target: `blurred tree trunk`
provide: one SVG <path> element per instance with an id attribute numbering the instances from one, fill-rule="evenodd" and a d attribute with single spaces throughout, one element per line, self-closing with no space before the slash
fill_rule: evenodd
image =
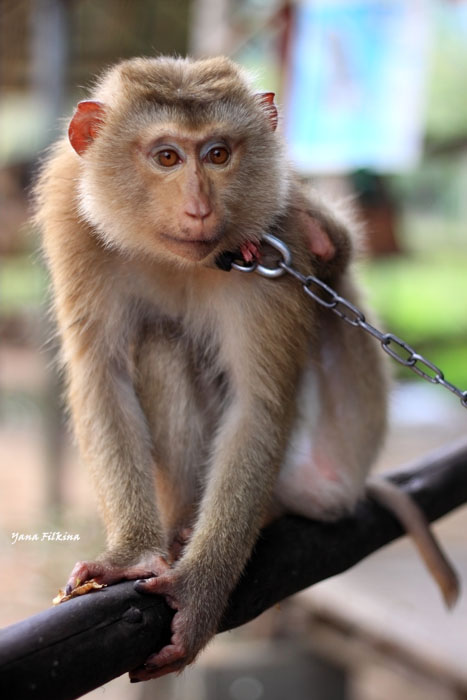
<path id="1" fill-rule="evenodd" d="M 49 144 L 57 135 L 57 129 L 61 128 L 59 120 L 66 108 L 66 89 L 69 59 L 68 48 L 70 44 L 69 0 L 36 0 L 32 3 L 30 19 L 31 88 L 38 111 L 45 121 L 45 128 Z M 62 473 L 63 457 L 63 427 L 62 413 L 59 398 L 61 391 L 60 380 L 51 370 L 44 398 L 45 407 L 44 416 L 45 427 L 46 481 L 46 507 L 58 515 L 63 505 Z M 57 352 L 56 343 L 52 345 L 46 342 L 54 335 L 48 315 L 45 311 L 42 327 L 41 345 L 44 345 L 52 363 Z"/>
<path id="2" fill-rule="evenodd" d="M 69 0 L 36 0 L 31 6 L 30 22 L 31 86 L 35 100 L 46 116 L 50 142 L 56 136 L 54 131 L 59 117 L 63 115 L 66 93 L 65 88 L 68 70 L 68 47 L 70 43 L 69 18 Z"/>
<path id="3" fill-rule="evenodd" d="M 191 26 L 191 35 L 189 43 L 189 53 L 196 57 L 215 55 L 220 55 L 228 53 L 231 41 L 229 18 L 232 7 L 232 0 L 192 0 L 190 28 Z"/>

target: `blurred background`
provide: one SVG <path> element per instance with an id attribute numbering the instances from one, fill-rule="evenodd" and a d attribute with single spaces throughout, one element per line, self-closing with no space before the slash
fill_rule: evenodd
<path id="1" fill-rule="evenodd" d="M 229 55 L 254 72 L 259 89 L 276 92 L 291 160 L 304 179 L 334 195 L 351 196 L 368 232 L 368 254 L 359 271 L 371 302 L 385 326 L 442 368 L 447 379 L 467 390 L 467 2 L 450 0 L 306 0 L 294 2 L 268 0 L 3 0 L 0 10 L 0 626 L 8 625 L 47 607 L 76 559 L 94 556 L 102 547 L 103 536 L 90 483 L 70 438 L 53 363 L 56 346 L 48 314 L 48 283 L 36 232 L 30 222 L 30 190 L 44 150 L 62 132 L 77 100 L 83 99 L 95 73 L 116 60 L 135 55 Z M 351 571 L 304 592 L 236 632 L 221 635 L 202 656 L 198 664 L 179 679 L 170 678 L 134 687 L 123 677 L 87 697 L 192 699 L 199 700 L 321 699 L 385 700 L 393 697 L 443 699 L 467 698 L 467 605 L 464 597 L 454 612 L 447 613 L 409 542 L 401 541 L 369 558 Z M 467 415 L 456 397 L 395 366 L 390 433 L 377 469 L 394 467 L 465 434 Z M 435 527 L 466 582 L 467 516 L 460 510 Z M 57 541 L 56 533 L 79 535 L 79 540 Z M 39 541 L 15 540 L 13 533 L 38 536 Z"/>

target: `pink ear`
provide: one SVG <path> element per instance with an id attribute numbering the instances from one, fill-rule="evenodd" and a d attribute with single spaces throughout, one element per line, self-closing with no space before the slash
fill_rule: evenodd
<path id="1" fill-rule="evenodd" d="M 78 155 L 82 155 L 95 138 L 101 125 L 103 124 L 105 115 L 104 105 L 100 102 L 94 101 L 81 101 L 78 104 L 69 126 L 68 133 L 69 139 L 72 146 Z"/>
<path id="2" fill-rule="evenodd" d="M 271 92 L 267 92 L 263 93 L 258 93 L 257 96 L 261 104 L 265 105 L 268 116 L 269 117 L 272 130 L 274 130 L 277 128 L 278 118 L 278 111 L 276 106 L 274 102 L 275 93 Z"/>

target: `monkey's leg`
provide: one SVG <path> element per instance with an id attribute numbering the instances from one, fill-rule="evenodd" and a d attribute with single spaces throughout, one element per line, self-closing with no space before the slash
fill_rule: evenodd
<path id="1" fill-rule="evenodd" d="M 380 355 L 380 349 L 372 338 L 325 310 L 318 309 L 319 334 L 314 345 L 297 394 L 297 409 L 295 419 L 274 494 L 286 511 L 321 520 L 333 520 L 352 512 L 358 499 L 363 495 L 366 477 L 382 442 L 386 425 L 387 382 Z M 352 285 L 339 285 L 339 291 L 358 304 Z"/>

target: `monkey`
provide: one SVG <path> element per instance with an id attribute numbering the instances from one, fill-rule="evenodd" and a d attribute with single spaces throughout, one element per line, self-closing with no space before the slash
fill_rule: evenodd
<path id="1" fill-rule="evenodd" d="M 79 102 L 66 135 L 57 142 L 41 170 L 36 189 L 36 214 L 52 282 L 69 406 L 80 451 L 92 475 L 107 534 L 107 549 L 94 561 L 77 562 L 68 580 L 67 592 L 91 578 L 108 585 L 124 579 L 138 579 L 137 591 L 163 595 L 174 610 L 171 642 L 129 675 L 136 682 L 185 668 L 211 639 L 263 525 L 286 511 L 329 521 L 352 511 L 365 489 L 365 479 L 384 438 L 387 409 L 387 376 L 374 340 L 323 309 L 288 274 L 274 280 L 228 268 L 232 259 L 268 264 L 275 254 L 261 239 L 266 232 L 279 236 L 291 251 L 295 267 L 303 274 L 317 273 L 353 303 L 361 303 L 350 263 L 355 249 L 353 227 L 313 195 L 302 191 L 287 162 L 273 93 L 256 93 L 242 69 L 227 58 L 193 59 L 161 57 L 128 59 L 107 70 L 96 82 L 89 99 Z"/>

